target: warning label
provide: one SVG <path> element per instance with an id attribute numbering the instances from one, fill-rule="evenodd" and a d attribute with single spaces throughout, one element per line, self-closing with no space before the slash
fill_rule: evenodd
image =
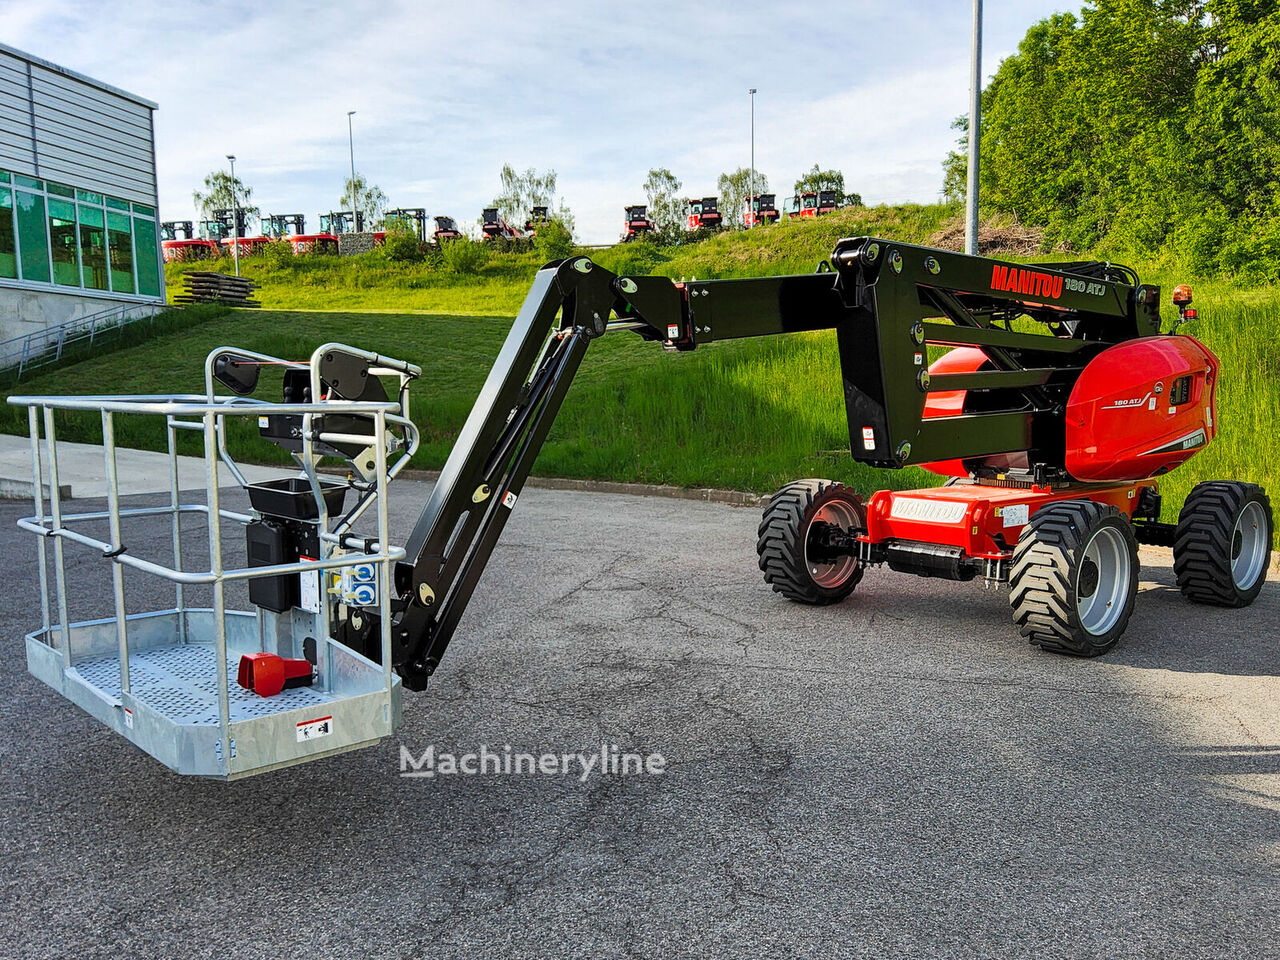
<path id="1" fill-rule="evenodd" d="M 331 715 L 298 723 L 296 726 L 297 742 L 310 741 L 333 734 L 333 720 Z"/>

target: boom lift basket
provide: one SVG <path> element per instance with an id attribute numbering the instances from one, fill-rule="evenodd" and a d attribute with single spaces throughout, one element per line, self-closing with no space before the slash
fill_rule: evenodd
<path id="1" fill-rule="evenodd" d="M 229 780 L 374 744 L 394 731 L 401 720 L 401 683 L 391 670 L 389 616 L 392 565 L 406 556 L 389 538 L 388 484 L 408 462 L 419 437 L 404 413 L 404 386 L 418 368 L 332 343 L 318 349 L 309 364 L 290 363 L 243 350 L 216 349 L 206 363 L 206 396 L 26 397 L 9 401 L 28 408 L 35 513 L 18 525 L 37 535 L 42 627 L 25 638 L 29 672 L 176 772 Z M 336 352 L 378 361 L 377 374 L 402 374 L 402 401 L 276 403 L 214 394 L 214 358 L 231 356 L 245 366 L 269 364 L 315 373 L 318 357 Z M 55 423 L 62 411 L 97 412 L 101 418 L 107 509 L 68 510 L 60 495 Z M 129 414 L 163 418 L 168 437 L 169 491 L 161 505 L 122 505 L 116 459 L 116 420 Z M 294 454 L 300 474 L 251 485 L 226 449 L 226 421 L 244 416 L 298 418 L 302 448 Z M 263 523 L 294 515 L 314 533 L 315 556 L 277 563 L 235 565 L 224 560 L 223 530 Z M 366 656 L 334 638 L 330 598 L 354 578 L 366 581 L 361 601 L 380 626 L 381 657 Z M 310 681 L 264 697 L 237 684 L 237 665 L 243 655 L 270 653 L 312 669 Z M 73 622 L 72 609 L 93 577 L 85 564 L 68 577 L 67 550 L 96 553 L 108 569 L 114 616 Z M 327 442 L 347 443 L 364 440 L 373 462 L 365 483 L 346 482 L 316 472 Z M 243 580 L 256 585 L 287 582 L 300 584 L 299 603 L 282 609 L 231 610 L 227 602 Z M 179 489 L 178 437 L 183 430 L 202 435 L 206 489 L 202 499 Z M 126 607 L 126 570 L 130 595 L 158 593 L 155 577 L 172 585 L 173 606 L 140 613 Z M 227 474 L 248 491 L 251 505 L 244 513 L 223 507 Z M 324 432 L 324 417 L 338 412 L 344 424 L 363 423 L 367 430 L 359 437 Z M 193 565 L 194 532 L 182 517 L 202 516 L 204 559 Z M 143 558 L 134 546 L 168 539 L 164 557 Z M 353 485 L 359 493 L 355 507 L 339 518 L 343 495 Z M 375 520 L 357 537 L 352 524 L 371 510 Z M 208 606 L 190 603 L 197 592 L 212 596 Z"/>

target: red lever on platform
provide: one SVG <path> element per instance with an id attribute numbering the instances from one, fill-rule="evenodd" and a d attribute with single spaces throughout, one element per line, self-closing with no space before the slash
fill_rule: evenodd
<path id="1" fill-rule="evenodd" d="M 283 689 L 312 685 L 312 664 L 306 659 L 285 658 L 267 652 L 258 652 L 241 656 L 238 668 L 237 682 L 241 686 L 263 697 L 278 695 Z"/>

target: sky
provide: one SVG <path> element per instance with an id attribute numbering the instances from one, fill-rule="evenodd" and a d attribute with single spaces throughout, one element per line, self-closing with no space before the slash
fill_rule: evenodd
<path id="1" fill-rule="evenodd" d="M 234 153 L 237 173 L 265 213 L 305 213 L 314 230 L 320 213 L 337 208 L 349 169 L 347 110 L 353 110 L 355 169 L 384 190 L 392 207 L 418 207 L 471 222 L 498 193 L 501 164 L 558 172 L 558 194 L 574 213 L 578 238 L 585 243 L 612 243 L 622 231 L 623 206 L 644 201 L 642 185 L 650 167 L 667 167 L 682 181 L 686 196 L 714 195 L 719 174 L 751 163 L 750 87 L 755 87 L 755 166 L 781 198 L 812 164 L 843 170 L 847 187 L 869 203 L 934 202 L 942 185 L 941 161 L 957 138 L 950 121 L 968 110 L 971 3 L 966 0 L 799 2 L 485 0 L 194 2 L 190 0 L 0 0 L 0 41 L 156 102 L 157 165 L 162 219 L 195 219 L 191 191 Z M 983 70 L 988 77 L 1034 21 L 1080 4 L 1058 0 L 986 0 Z"/>

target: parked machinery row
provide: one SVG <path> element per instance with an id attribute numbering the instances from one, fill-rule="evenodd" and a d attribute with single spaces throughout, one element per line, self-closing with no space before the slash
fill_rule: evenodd
<path id="1" fill-rule="evenodd" d="M 262 252 L 271 243 L 288 242 L 294 254 L 315 253 L 338 254 L 340 235 L 366 233 L 365 215 L 362 211 L 341 210 L 320 214 L 320 231 L 309 233 L 306 228 L 306 217 L 301 213 L 271 214 L 261 217 L 259 236 L 248 236 L 245 210 L 219 209 L 212 211 L 211 219 L 199 221 L 166 221 L 161 224 L 161 246 L 165 262 L 202 260 L 232 253 L 235 247 L 242 258 Z M 441 215 L 429 217 L 423 208 L 398 208 L 385 212 L 385 223 L 399 222 L 414 232 L 421 243 L 436 242 L 457 238 L 463 235 L 452 217 Z M 371 231 L 373 245 L 380 245 L 385 241 L 386 230 Z"/>
<path id="2" fill-rule="evenodd" d="M 776 205 L 776 193 L 755 194 L 743 200 L 742 221 L 746 228 L 779 221 L 785 213 L 788 219 L 812 218 L 830 213 L 844 205 L 839 192 L 832 190 L 800 192 L 785 200 L 781 212 Z M 723 216 L 718 207 L 718 197 L 710 196 L 685 200 L 686 230 L 690 232 L 701 230 L 719 230 L 723 225 Z M 656 228 L 644 205 L 626 206 L 622 241 L 629 241 L 653 232 Z"/>

